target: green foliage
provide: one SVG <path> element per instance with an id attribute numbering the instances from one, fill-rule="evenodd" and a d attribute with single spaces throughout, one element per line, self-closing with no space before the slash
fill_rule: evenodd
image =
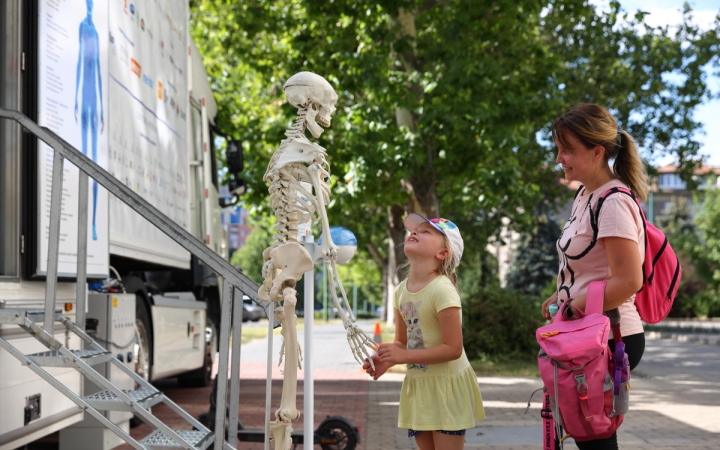
<path id="1" fill-rule="evenodd" d="M 531 232 L 523 234 L 518 246 L 514 252 L 511 267 L 507 275 L 506 283 L 508 288 L 513 289 L 533 297 L 538 297 L 549 282 L 556 280 L 558 269 L 558 259 L 556 247 L 556 242 L 561 232 L 560 228 L 556 222 L 548 217 L 547 212 L 537 216 L 537 223 Z"/>
<path id="2" fill-rule="evenodd" d="M 339 277 L 342 281 L 347 293 L 349 301 L 352 307 L 352 287 L 357 285 L 358 289 L 357 303 L 358 311 L 363 307 L 363 299 L 367 299 L 369 304 L 374 304 L 378 306 L 382 304 L 382 275 L 379 269 L 372 259 L 362 252 L 357 252 L 348 264 L 344 265 L 338 266 Z"/>
<path id="3" fill-rule="evenodd" d="M 586 0 L 499 0 L 491 3 L 472 0 L 434 1 L 407 0 L 359 1 L 248 0 L 191 0 L 191 32 L 205 61 L 218 102 L 218 127 L 245 141 L 248 203 L 267 209 L 267 187 L 262 178 L 269 159 L 296 111 L 284 101 L 282 82 L 297 71 L 308 70 L 324 75 L 340 95 L 333 123 L 319 141 L 328 151 L 333 176 L 332 199 L 328 211 L 331 223 L 353 228 L 363 252 L 368 251 L 379 264 L 388 257 L 388 232 L 405 211 L 439 210 L 462 228 L 465 239 L 480 247 L 499 230 L 502 218 L 510 218 L 513 228 L 533 225 L 532 206 L 563 194 L 554 180 L 557 176 L 549 134 L 550 122 L 575 102 L 595 102 L 609 106 L 642 147 L 675 155 L 684 169 L 696 163 L 699 145 L 693 136 L 699 125 L 693 119 L 693 109 L 709 94 L 703 68 L 717 59 L 719 36 L 715 29 L 703 34 L 692 23 L 689 8 L 685 13 L 685 22 L 677 29 L 653 29 L 644 23 L 643 14 L 628 18 L 615 1 L 608 13 L 600 12 Z M 406 110 L 408 119 L 399 127 L 395 113 Z M 402 10 L 412 19 L 402 27 Z M 683 77 L 666 77 L 679 72 Z"/>
<path id="4" fill-rule="evenodd" d="M 516 291 L 494 287 L 482 287 L 468 297 L 464 297 L 463 306 L 463 337 L 466 353 L 470 359 L 497 360 L 520 358 L 531 358 L 537 355 L 538 348 L 535 338 L 535 330 L 544 324 L 539 308 L 536 304 L 535 299 Z"/>
<path id="5" fill-rule="evenodd" d="M 233 253 L 230 260 L 231 264 L 242 271 L 246 275 L 257 283 L 263 283 L 262 273 L 263 259 L 262 255 L 263 251 L 272 244 L 272 229 L 276 217 L 264 215 L 256 210 L 251 210 L 248 215 L 250 219 L 249 221 L 255 225 L 245 241 L 245 245 Z"/>
<path id="6" fill-rule="evenodd" d="M 674 249 L 679 256 L 683 270 L 683 274 L 671 315 L 677 317 L 711 317 L 720 316 L 720 230 L 716 227 L 720 226 L 720 191 L 710 188 L 697 193 L 694 200 L 699 210 L 694 220 L 687 202 L 683 199 L 673 199 L 667 214 L 657 220 L 659 228 L 664 231 Z"/>
<path id="7" fill-rule="evenodd" d="M 693 252 L 695 256 L 694 260 L 703 263 L 702 270 L 702 276 L 705 278 L 709 285 L 716 289 L 720 288 L 720 190 L 716 189 L 707 189 L 696 194 L 696 203 L 700 205 L 696 218 L 697 229 L 699 233 L 699 242 L 696 244 Z M 704 197 L 702 204 L 699 200 Z"/>

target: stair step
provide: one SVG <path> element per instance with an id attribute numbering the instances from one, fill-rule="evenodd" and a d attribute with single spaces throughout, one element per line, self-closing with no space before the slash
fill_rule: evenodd
<path id="1" fill-rule="evenodd" d="M 173 430 L 191 445 L 193 449 L 205 450 L 212 444 L 214 435 L 212 431 L 205 432 L 194 430 Z M 173 449 L 184 448 L 177 443 L 160 430 L 156 430 L 152 433 L 143 439 L 138 443 L 145 445 L 147 449 L 158 450 Z"/>
<path id="2" fill-rule="evenodd" d="M 72 361 L 62 354 L 57 350 L 52 350 L 48 351 L 27 355 L 28 358 L 40 366 L 49 367 L 72 367 Z M 112 354 L 106 351 L 90 350 L 70 350 L 75 357 L 82 360 L 87 364 L 94 365 L 106 362 L 112 359 Z"/>
<path id="3" fill-rule="evenodd" d="M 45 313 L 44 309 L 38 309 L 6 308 L 2 307 L 0 310 L 0 324 L 11 324 L 24 325 L 26 317 L 35 323 L 44 322 L 44 317 Z M 54 320 L 57 321 L 62 317 L 62 311 L 59 309 L 55 309 L 55 316 Z"/>
<path id="4" fill-rule="evenodd" d="M 116 394 L 109 390 L 105 390 L 91 395 L 86 396 L 83 400 L 98 410 L 107 411 L 132 411 L 129 405 L 122 401 Z M 134 401 L 144 408 L 148 409 L 156 405 L 164 400 L 164 396 L 160 391 L 141 388 L 137 390 L 121 390 Z"/>

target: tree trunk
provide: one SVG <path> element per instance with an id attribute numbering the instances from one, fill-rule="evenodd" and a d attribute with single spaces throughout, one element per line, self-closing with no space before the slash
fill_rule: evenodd
<path id="1" fill-rule="evenodd" d="M 398 270 L 406 261 L 402 245 L 405 238 L 405 230 L 403 219 L 407 213 L 415 212 L 430 218 L 439 216 L 437 195 L 435 189 L 436 182 L 435 171 L 433 167 L 434 151 L 430 142 L 426 141 L 426 155 L 425 166 L 421 175 L 400 181 L 402 187 L 409 195 L 407 204 L 403 206 L 395 205 L 388 208 L 388 261 L 384 269 L 384 295 L 383 304 L 385 308 L 387 323 L 391 326 L 394 322 L 393 295 L 396 287 L 405 274 L 399 274 Z M 415 12 L 408 11 L 403 8 L 398 8 L 398 17 L 390 22 L 391 29 L 397 26 L 397 31 L 400 38 L 408 38 L 412 41 L 411 50 L 402 54 L 393 53 L 392 57 L 400 62 L 405 71 L 410 72 L 419 70 L 415 44 L 416 33 L 415 20 Z M 415 130 L 418 118 L 411 110 L 402 106 L 397 106 L 395 111 L 397 124 L 399 129 L 405 128 L 411 131 Z M 423 93 L 422 88 L 416 84 L 412 84 L 406 87 L 415 94 L 417 101 L 421 100 Z"/>

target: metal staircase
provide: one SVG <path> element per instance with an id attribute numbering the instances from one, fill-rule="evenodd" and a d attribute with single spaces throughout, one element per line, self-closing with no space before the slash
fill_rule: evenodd
<path id="1" fill-rule="evenodd" d="M 17 325 L 44 345 L 49 351 L 25 355 L 1 337 L 0 346 L 135 449 L 157 450 L 182 448 L 203 450 L 213 447 L 218 450 L 231 450 L 237 447 L 240 348 L 242 320 L 242 295 L 237 303 L 233 301 L 237 290 L 257 301 L 258 285 L 238 271 L 205 245 L 60 137 L 45 127 L 41 127 L 19 112 L 0 108 L 0 118 L 13 120 L 54 149 L 45 309 L 26 309 L 4 308 L 0 302 L 0 324 Z M 208 429 L 147 382 L 95 341 L 84 331 L 86 290 L 86 255 L 88 200 L 88 181 L 90 177 L 162 231 L 215 272 L 223 280 L 217 396 L 216 401 L 217 411 L 230 410 L 227 425 L 223 414 L 216 414 L 214 432 Z M 63 174 L 65 159 L 80 169 L 79 191 L 77 293 L 77 324 L 65 318 L 55 304 L 57 281 Z M 71 367 L 100 388 L 100 392 L 84 397 L 78 395 L 46 371 L 43 367 Z M 106 417 L 105 411 L 130 411 L 155 430 L 138 442 Z M 93 368 L 103 362 L 114 365 L 136 382 L 137 390 L 121 390 Z M 184 419 L 190 429 L 174 430 L 151 414 L 150 408 L 163 403 Z M 83 344 L 82 349 L 68 349 L 54 337 L 54 325 L 59 322 L 70 332 L 78 336 Z M 233 369 L 230 378 L 230 395 L 228 400 L 228 367 Z M 228 348 L 232 328 L 232 349 Z M 229 440 L 225 440 L 226 427 Z"/>

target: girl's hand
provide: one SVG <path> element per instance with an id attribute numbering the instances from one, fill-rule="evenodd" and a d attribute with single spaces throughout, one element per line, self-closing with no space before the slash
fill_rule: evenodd
<path id="1" fill-rule="evenodd" d="M 406 350 L 399 347 L 393 344 L 381 344 L 378 350 L 378 356 L 381 362 L 395 364 L 402 364 L 406 362 Z"/>
<path id="2" fill-rule="evenodd" d="M 362 367 L 375 381 L 384 374 L 394 364 L 383 362 L 380 360 L 379 356 L 373 354 L 372 359 L 375 366 L 374 371 L 367 358 L 366 358 Z"/>
<path id="3" fill-rule="evenodd" d="M 553 294 L 553 295 L 544 302 L 543 302 L 541 310 L 542 310 L 542 316 L 547 320 L 552 320 L 552 318 L 550 314 L 548 309 L 550 304 L 557 304 L 557 294 Z"/>

